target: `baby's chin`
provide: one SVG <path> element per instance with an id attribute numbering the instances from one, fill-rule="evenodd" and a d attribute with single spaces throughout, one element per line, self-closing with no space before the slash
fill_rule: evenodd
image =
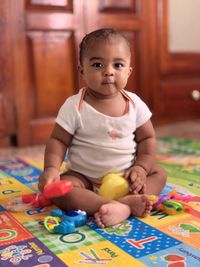
<path id="1" fill-rule="evenodd" d="M 115 89 L 116 88 L 112 86 L 114 85 L 107 84 L 103 85 L 102 85 L 100 89 L 99 87 L 99 91 L 91 89 L 90 88 L 88 94 L 93 97 L 95 98 L 102 99 L 112 98 L 118 95 L 119 91 Z"/>

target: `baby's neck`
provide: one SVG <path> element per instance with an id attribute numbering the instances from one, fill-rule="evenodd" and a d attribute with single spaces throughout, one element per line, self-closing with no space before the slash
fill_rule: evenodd
<path id="1" fill-rule="evenodd" d="M 87 92 L 88 96 L 93 98 L 94 99 L 99 100 L 103 100 L 110 99 L 114 98 L 118 96 L 119 92 L 113 93 L 115 94 L 108 95 L 104 95 L 94 91 L 89 88 L 88 87 Z"/>

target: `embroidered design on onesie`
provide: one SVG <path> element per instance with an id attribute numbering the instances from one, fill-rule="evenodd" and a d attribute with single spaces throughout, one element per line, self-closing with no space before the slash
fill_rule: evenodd
<path id="1" fill-rule="evenodd" d="M 107 132 L 109 136 L 113 139 L 122 138 L 122 137 L 121 133 L 115 130 L 112 130 Z"/>

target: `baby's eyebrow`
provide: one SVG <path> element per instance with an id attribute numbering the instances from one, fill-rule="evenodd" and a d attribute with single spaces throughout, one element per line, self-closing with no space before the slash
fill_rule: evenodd
<path id="1" fill-rule="evenodd" d="M 90 61 L 101 60 L 105 59 L 102 57 L 93 57 L 88 60 Z M 113 62 L 114 60 L 115 62 L 118 61 L 123 62 L 121 61 L 125 62 L 127 61 L 122 58 L 114 58 Z"/>
<path id="2" fill-rule="evenodd" d="M 122 62 L 120 61 L 126 62 L 126 60 L 122 58 L 115 58 L 114 61 L 119 61 Z"/>
<path id="3" fill-rule="evenodd" d="M 88 60 L 90 61 L 99 60 L 103 60 L 103 58 L 101 57 L 93 57 Z"/>

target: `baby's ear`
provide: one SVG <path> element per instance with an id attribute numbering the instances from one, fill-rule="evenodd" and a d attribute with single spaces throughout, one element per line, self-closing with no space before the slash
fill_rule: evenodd
<path id="1" fill-rule="evenodd" d="M 83 74 L 83 67 L 80 65 L 79 64 L 78 69 L 79 72 L 82 76 Z"/>
<path id="2" fill-rule="evenodd" d="M 133 70 L 133 68 L 131 66 L 129 69 L 129 76 L 130 76 Z"/>

